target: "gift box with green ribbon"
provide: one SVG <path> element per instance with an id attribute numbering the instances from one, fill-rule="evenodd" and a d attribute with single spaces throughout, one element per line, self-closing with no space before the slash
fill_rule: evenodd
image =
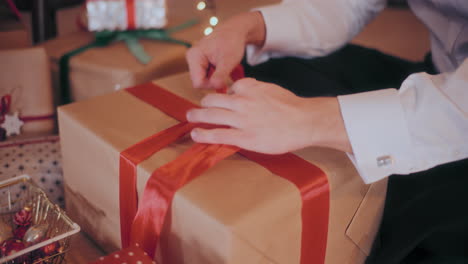
<path id="1" fill-rule="evenodd" d="M 150 63 L 153 58 L 145 52 L 139 41 L 141 39 L 153 40 L 180 45 L 188 48 L 192 45 L 188 42 L 171 37 L 171 33 L 173 33 L 187 28 L 196 24 L 197 20 L 191 20 L 172 28 L 168 29 L 128 30 L 129 31 L 106 31 L 96 32 L 94 41 L 88 44 L 71 51 L 62 56 L 59 61 L 59 69 L 60 73 L 59 80 L 60 82 L 61 96 L 65 103 L 70 102 L 70 93 L 69 95 L 70 83 L 69 77 L 70 67 L 69 63 L 71 57 L 75 56 L 91 48 L 105 47 L 114 42 L 124 41 L 130 53 L 142 64 L 146 65 Z M 117 83 L 116 89 L 120 88 L 118 83 Z"/>
<path id="2" fill-rule="evenodd" d="M 114 91 L 127 86 L 142 83 L 157 78 L 186 70 L 185 53 L 189 44 L 202 36 L 202 30 L 195 20 L 184 20 L 187 22 L 180 22 L 174 27 L 163 30 L 154 29 L 150 30 L 121 31 L 117 32 L 105 31 L 96 33 L 84 32 L 73 33 L 47 42 L 43 44 L 51 60 L 56 98 L 58 103 L 64 103 L 81 100 Z"/>
<path id="3" fill-rule="evenodd" d="M 55 90 L 57 99 L 66 98 L 61 103 L 86 99 L 92 97 L 130 86 L 184 71 L 188 69 L 185 59 L 186 46 L 202 37 L 206 28 L 210 26 L 209 20 L 211 16 L 216 15 L 220 22 L 237 13 L 249 10 L 260 5 L 275 3 L 279 0 L 235 1 L 216 1 L 216 10 L 208 10 L 200 11 L 195 7 L 198 1 L 186 0 L 166 1 L 166 13 L 167 25 L 162 29 L 146 29 L 135 24 L 135 28 L 121 27 L 116 27 L 119 31 L 105 31 L 103 27 L 97 34 L 87 32 L 80 32 L 68 35 L 49 41 L 44 44 L 52 63 Z M 192 18 L 198 18 L 199 23 L 193 24 Z M 60 66 L 65 69 L 59 78 Z M 58 92 L 62 90 L 65 94 Z"/>

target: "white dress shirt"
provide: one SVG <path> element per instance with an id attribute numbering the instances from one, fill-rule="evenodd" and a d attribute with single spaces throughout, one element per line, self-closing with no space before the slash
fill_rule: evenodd
<path id="1" fill-rule="evenodd" d="M 408 0 L 413 11 L 431 31 L 431 47 L 434 63 L 441 74 L 433 75 L 418 73 L 410 75 L 398 90 L 393 88 L 338 97 L 345 125 L 353 151 L 350 156 L 365 183 L 375 182 L 392 174 L 407 174 L 428 169 L 437 165 L 466 158 L 468 155 L 468 1 L 448 0 Z M 247 61 L 253 65 L 278 57 L 291 56 L 310 58 L 326 55 L 345 45 L 377 14 L 386 6 L 386 0 L 285 0 L 281 4 L 260 8 L 266 24 L 266 39 L 263 47 L 247 46 Z"/>

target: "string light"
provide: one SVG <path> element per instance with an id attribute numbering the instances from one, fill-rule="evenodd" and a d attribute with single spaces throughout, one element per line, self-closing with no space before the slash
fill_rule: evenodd
<path id="1" fill-rule="evenodd" d="M 212 16 L 209 21 L 211 26 L 216 26 L 218 23 L 218 18 L 216 16 Z"/>
<path id="2" fill-rule="evenodd" d="M 207 27 L 206 29 L 205 27 L 204 34 L 207 35 L 208 35 L 212 33 L 213 32 L 213 28 L 211 27 Z"/>
<path id="3" fill-rule="evenodd" d="M 197 9 L 200 11 L 204 10 L 206 7 L 206 3 L 204 1 L 200 1 L 197 5 Z"/>
<path id="4" fill-rule="evenodd" d="M 212 12 L 212 16 L 209 19 L 209 26 L 204 29 L 204 35 L 208 35 L 212 33 L 214 29 L 214 28 L 219 22 L 219 20 L 216 15 L 216 9 L 215 0 L 206 0 L 198 2 L 196 8 L 200 11 L 209 10 Z"/>

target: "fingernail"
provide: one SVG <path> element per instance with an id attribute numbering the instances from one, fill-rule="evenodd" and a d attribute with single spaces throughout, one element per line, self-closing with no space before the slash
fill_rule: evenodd
<path id="1" fill-rule="evenodd" d="M 186 116 L 187 120 L 190 122 L 192 117 L 192 110 L 188 110 L 190 111 L 187 111 Z"/>
<path id="2" fill-rule="evenodd" d="M 196 140 L 194 139 L 198 136 L 199 132 L 198 134 L 198 129 L 194 129 L 191 131 L 191 135 L 192 139 Z"/>

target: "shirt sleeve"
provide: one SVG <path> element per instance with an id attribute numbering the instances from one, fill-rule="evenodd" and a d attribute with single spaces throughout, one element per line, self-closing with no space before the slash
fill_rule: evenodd
<path id="1" fill-rule="evenodd" d="M 369 184 L 393 174 L 407 174 L 425 170 L 437 165 L 468 158 L 468 58 L 463 63 L 455 72 L 436 75 L 421 73 L 410 75 L 403 83 L 399 90 L 389 89 L 343 96 L 338 97 L 347 133 L 354 153 L 349 155 L 364 181 Z"/>
<path id="2" fill-rule="evenodd" d="M 266 30 L 266 37 L 264 45 L 260 47 L 252 45 L 248 45 L 246 49 L 247 59 L 248 63 L 252 65 L 258 64 L 266 61 L 271 58 L 287 56 L 293 56 L 305 58 L 309 58 L 327 55 L 336 50 L 348 42 L 361 31 L 364 26 L 379 12 L 386 6 L 386 0 L 284 0 L 282 3 L 257 9 L 262 13 L 265 22 Z"/>

